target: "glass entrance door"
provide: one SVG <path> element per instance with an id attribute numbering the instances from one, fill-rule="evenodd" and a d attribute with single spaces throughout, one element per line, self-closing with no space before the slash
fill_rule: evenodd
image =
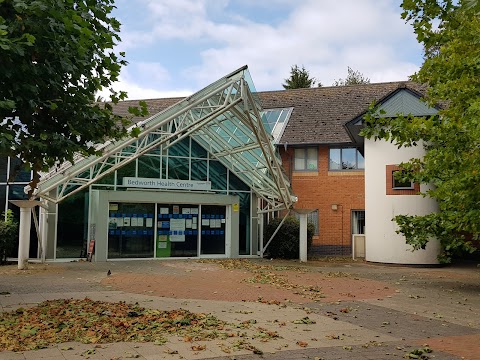
<path id="1" fill-rule="evenodd" d="M 109 224 L 108 247 L 108 259 L 119 258 L 151 258 L 154 254 L 154 233 L 153 220 L 155 209 L 155 204 L 150 204 L 114 203 L 109 203 Z"/>
<path id="2" fill-rule="evenodd" d="M 225 244 L 226 214 L 226 206 L 206 205 L 202 205 L 201 208 L 201 250 L 200 255 L 225 255 L 226 248 Z"/>
<path id="3" fill-rule="evenodd" d="M 198 257 L 198 220 L 199 212 L 198 205 L 191 205 L 183 204 L 179 205 L 165 204 L 157 204 L 157 227 L 156 250 L 156 257 Z"/>

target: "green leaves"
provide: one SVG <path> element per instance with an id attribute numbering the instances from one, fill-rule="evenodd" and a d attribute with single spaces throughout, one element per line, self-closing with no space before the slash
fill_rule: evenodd
<path id="1" fill-rule="evenodd" d="M 308 88 L 313 87 L 316 81 L 315 78 L 310 78 L 309 71 L 303 67 L 300 69 L 297 64 L 291 67 L 291 73 L 289 78 L 285 80 L 285 84 L 281 85 L 286 89 Z M 320 82 L 317 86 L 321 86 Z"/>
<path id="2" fill-rule="evenodd" d="M 120 28 L 119 22 L 111 16 L 114 0 L 73 1 L 43 0 L 32 1 L 10 0 L 1 2 L 2 11 L 0 16 L 0 57 L 2 61 L 2 70 L 0 74 L 0 119 L 9 119 L 0 125 L 0 156 L 17 156 L 32 168 L 35 174 L 49 168 L 52 164 L 72 159 L 76 153 L 90 154 L 95 152 L 94 145 L 109 139 L 117 139 L 127 136 L 127 127 L 132 124 L 127 119 L 114 115 L 111 106 L 94 106 L 95 93 L 103 88 L 109 88 L 118 78 L 122 65 L 126 64 L 122 54 L 116 55 L 113 48 L 119 40 L 118 32 Z M 116 102 L 126 99 L 126 93 L 112 90 L 111 101 Z M 143 116 L 146 112 L 141 106 L 135 116 Z"/>
<path id="3" fill-rule="evenodd" d="M 344 79 L 339 79 L 334 81 L 333 86 L 343 86 L 361 84 L 366 84 L 370 83 L 370 79 L 364 76 L 363 74 L 356 70 L 354 70 L 348 66 L 347 69 L 347 77 Z"/>
<path id="4" fill-rule="evenodd" d="M 18 237 L 18 223 L 15 221 L 13 211 L 11 210 L 7 210 L 6 213 L 2 213 L 0 219 L 0 264 L 5 264 L 7 256 L 15 248 Z"/>

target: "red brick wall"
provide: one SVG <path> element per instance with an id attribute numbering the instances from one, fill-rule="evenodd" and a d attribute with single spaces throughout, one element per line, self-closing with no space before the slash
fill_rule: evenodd
<path id="1" fill-rule="evenodd" d="M 312 172 L 294 171 L 294 148 L 287 148 L 286 153 L 283 147 L 280 148 L 284 168 L 291 181 L 293 192 L 299 198 L 294 208 L 319 209 L 319 235 L 314 237 L 313 245 L 351 246 L 351 210 L 365 210 L 364 171 L 328 171 L 328 146 L 319 146 L 318 151 L 318 172 Z M 337 210 L 332 210 L 332 205 L 337 205 Z"/>

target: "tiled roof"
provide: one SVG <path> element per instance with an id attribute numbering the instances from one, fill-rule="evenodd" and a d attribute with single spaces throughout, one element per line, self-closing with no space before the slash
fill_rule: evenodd
<path id="1" fill-rule="evenodd" d="M 364 113 L 373 102 L 381 100 L 399 88 L 407 88 L 419 94 L 423 93 L 421 85 L 411 82 L 392 82 L 383 83 L 299 89 L 263 92 L 258 93 L 263 108 L 295 107 L 294 108 L 279 144 L 287 143 L 291 145 L 300 144 L 339 144 L 352 142 L 344 126 L 347 122 Z"/>
<path id="2" fill-rule="evenodd" d="M 176 98 L 171 98 L 149 99 L 144 100 L 147 104 L 148 109 L 149 111 L 149 116 L 152 116 L 184 99 L 183 97 L 178 97 Z M 115 114 L 125 117 L 129 115 L 128 110 L 129 106 L 138 106 L 139 100 L 128 100 L 120 102 L 116 105 L 112 104 L 113 108 Z M 132 122 L 137 122 L 146 119 L 141 117 L 134 117 Z"/>
<path id="3" fill-rule="evenodd" d="M 351 143 L 351 140 L 344 126 L 347 122 L 364 113 L 373 102 L 381 100 L 399 88 L 407 88 L 421 95 L 424 89 L 421 85 L 411 82 L 390 82 L 358 85 L 312 88 L 261 92 L 257 93 L 264 109 L 290 107 L 294 108 L 289 121 L 280 140 L 280 144 L 288 143 L 289 145 L 310 144 L 332 144 Z M 151 115 L 156 114 L 184 98 L 145 99 Z M 119 103 L 113 107 L 116 114 L 127 115 L 129 106 L 134 106 L 138 104 L 138 99 Z M 135 122 L 143 118 L 133 118 Z"/>

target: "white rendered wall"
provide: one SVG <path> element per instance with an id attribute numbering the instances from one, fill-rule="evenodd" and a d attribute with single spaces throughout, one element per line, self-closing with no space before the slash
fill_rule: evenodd
<path id="1" fill-rule="evenodd" d="M 421 157 L 424 151 L 422 146 L 399 149 L 389 142 L 369 140 L 365 139 L 365 170 L 366 248 L 366 260 L 373 262 L 404 264 L 438 264 L 437 256 L 440 251 L 439 241 L 435 240 L 430 240 L 425 250 L 420 249 L 412 252 L 412 247 L 406 244 L 404 236 L 395 232 L 399 228 L 392 219 L 397 215 L 424 215 L 438 210 L 437 202 L 429 198 L 424 198 L 420 195 L 386 195 L 386 165 L 395 165 L 415 157 Z M 422 183 L 420 191 L 424 192 L 426 188 Z"/>

